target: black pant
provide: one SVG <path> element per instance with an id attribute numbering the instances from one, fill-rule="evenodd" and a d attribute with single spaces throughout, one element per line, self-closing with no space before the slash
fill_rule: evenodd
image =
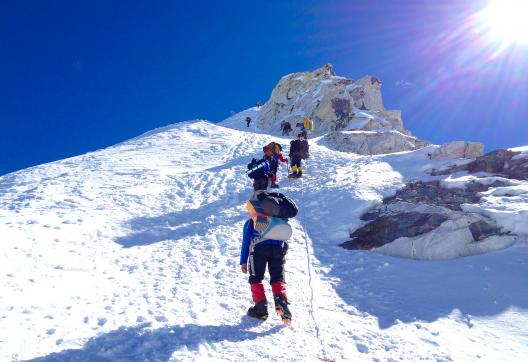
<path id="1" fill-rule="evenodd" d="M 268 245 L 256 245 L 255 249 L 252 256 L 249 260 L 249 268 L 250 274 L 248 283 L 253 284 L 262 282 L 266 268 L 266 264 L 268 265 L 268 269 L 270 276 L 270 284 L 280 281 L 285 282 L 284 268 L 285 260 L 285 256 L 289 247 L 285 241 L 282 246 L 266 244 Z"/>
<path id="2" fill-rule="evenodd" d="M 300 156 L 293 155 L 295 156 L 291 156 L 291 164 L 292 168 L 294 166 L 298 167 L 301 166 L 301 162 L 302 160 Z"/>

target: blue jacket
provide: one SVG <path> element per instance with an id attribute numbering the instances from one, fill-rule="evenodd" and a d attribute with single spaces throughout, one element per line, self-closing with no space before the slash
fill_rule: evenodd
<path id="1" fill-rule="evenodd" d="M 249 255 L 250 244 L 252 239 L 259 236 L 259 232 L 254 229 L 253 224 L 253 219 L 248 219 L 245 223 L 243 229 L 243 237 L 240 258 L 240 265 L 247 264 L 247 262 Z M 265 239 L 258 243 L 258 246 L 271 244 L 274 245 L 278 245 L 282 246 L 285 241 L 279 240 Z"/>

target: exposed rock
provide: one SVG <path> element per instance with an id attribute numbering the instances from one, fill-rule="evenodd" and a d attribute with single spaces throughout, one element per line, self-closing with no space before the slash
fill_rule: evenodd
<path id="1" fill-rule="evenodd" d="M 411 134 L 404 129 L 400 111 L 391 111 L 384 108 L 381 95 L 381 80 L 371 76 L 366 76 L 356 81 L 336 76 L 330 63 L 312 72 L 303 72 L 291 74 L 282 78 L 273 90 L 270 98 L 263 107 L 257 123 L 258 127 L 265 129 L 280 130 L 280 124 L 283 120 L 288 121 L 293 126 L 302 121 L 304 117 L 309 117 L 314 122 L 315 134 L 320 135 L 333 131 L 359 129 L 366 130 L 374 130 L 381 129 L 396 130 L 409 135 Z"/>
<path id="2" fill-rule="evenodd" d="M 369 155 L 384 154 L 405 151 L 414 150 L 428 145 L 427 142 L 418 140 L 411 136 L 406 135 L 396 131 L 376 132 L 350 131 L 332 132 L 326 135 L 324 139 L 329 145 L 340 151 L 357 153 L 363 155 Z"/>
<path id="3" fill-rule="evenodd" d="M 333 68 L 332 64 L 328 63 L 322 67 L 314 71 L 314 77 L 318 78 L 327 79 L 328 79 L 336 75 L 333 70 Z"/>
<path id="4" fill-rule="evenodd" d="M 484 147 L 482 143 L 475 142 L 459 141 L 454 141 L 445 144 L 440 147 L 434 151 L 431 155 L 431 159 L 436 160 L 448 160 L 452 159 L 475 158 L 483 155 Z"/>
<path id="5" fill-rule="evenodd" d="M 382 83 L 377 78 L 367 75 L 356 81 L 352 89 L 352 97 L 354 101 L 354 105 L 356 108 L 369 110 L 374 111 L 384 111 L 384 108 L 381 95 L 381 89 Z"/>
<path id="6" fill-rule="evenodd" d="M 490 236 L 495 235 L 500 233 L 500 229 L 495 225 L 491 225 L 490 223 L 480 220 L 469 225 L 469 229 L 472 234 L 474 241 L 480 241 Z"/>
<path id="7" fill-rule="evenodd" d="M 463 212 L 461 205 L 475 203 L 480 200 L 479 192 L 487 190 L 490 186 L 475 182 L 468 183 L 465 188 L 443 188 L 439 181 L 411 183 L 391 197 L 385 198 L 382 205 L 364 214 L 361 219 L 367 223 L 351 233 L 351 240 L 340 245 L 348 249 L 372 249 L 389 255 L 422 259 L 444 259 L 477 254 L 510 246 L 515 242 L 517 237 L 502 231 L 492 219 L 480 214 Z"/>
<path id="8" fill-rule="evenodd" d="M 428 232 L 436 228 L 448 219 L 444 215 L 436 214 L 426 214 L 415 212 L 407 212 L 399 214 L 383 216 L 355 231 L 350 235 L 352 239 L 340 245 L 348 249 L 371 249 L 379 247 L 391 242 L 397 238 L 402 236 L 411 237 Z"/>
<path id="9" fill-rule="evenodd" d="M 483 172 L 494 174 L 499 174 L 512 179 L 517 179 L 528 180 L 528 158 L 520 152 L 515 152 L 503 149 L 498 149 L 482 156 L 471 162 L 463 165 L 454 166 L 444 170 L 433 170 L 430 174 L 434 176 L 451 174 L 456 172 L 465 171 L 470 173 Z"/>
<path id="10" fill-rule="evenodd" d="M 401 201 L 413 203 L 421 203 L 443 207 L 452 210 L 462 210 L 460 205 L 468 203 L 471 204 L 480 202 L 481 197 L 478 193 L 489 189 L 489 186 L 476 182 L 471 182 L 467 184 L 465 188 L 445 188 L 441 186 L 439 181 L 424 182 L 419 181 L 417 182 L 408 184 L 402 189 L 397 192 L 393 197 L 389 197 L 384 200 L 384 204 L 388 204 Z"/>

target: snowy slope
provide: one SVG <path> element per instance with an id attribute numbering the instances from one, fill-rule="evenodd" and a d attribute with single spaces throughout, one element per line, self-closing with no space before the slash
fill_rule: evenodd
<path id="1" fill-rule="evenodd" d="M 290 181 L 279 174 L 281 190 L 297 200 L 302 212 L 293 222 L 295 230 L 286 264 L 288 288 L 294 324 L 285 328 L 275 316 L 260 324 L 244 316 L 251 302 L 246 276 L 240 272 L 238 264 L 242 225 L 247 216 L 243 203 L 251 193 L 251 182 L 243 174 L 248 160 L 260 155 L 262 146 L 273 139 L 287 145 L 290 141 L 257 133 L 242 122 L 247 114 L 258 118 L 258 111 L 252 108 L 217 125 L 202 121 L 184 122 L 160 129 L 107 149 L 9 174 L 0 178 L 0 233 L 3 242 L 0 257 L 0 360 L 64 361 L 69 360 L 128 361 L 189 360 L 335 360 L 364 361 L 417 360 L 445 361 L 456 360 L 523 361 L 528 354 L 528 283 L 528 258 L 526 236 L 512 248 L 480 256 L 448 261 L 427 262 L 393 258 L 371 252 L 349 251 L 335 246 L 346 239 L 350 228 L 359 226 L 361 212 L 402 186 L 405 179 L 426 178 L 421 171 L 433 165 L 426 157 L 427 149 L 385 156 L 367 157 L 333 151 L 313 139 L 304 179 Z M 515 205 L 501 201 L 500 192 L 489 196 L 485 210 L 501 210 L 510 214 L 505 222 L 526 212 L 527 194 L 520 191 Z"/>

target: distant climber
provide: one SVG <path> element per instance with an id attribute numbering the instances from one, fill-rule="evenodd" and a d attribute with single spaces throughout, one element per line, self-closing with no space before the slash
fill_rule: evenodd
<path id="1" fill-rule="evenodd" d="M 302 133 L 299 133 L 296 140 L 292 140 L 290 144 L 290 148 L 289 157 L 290 155 L 292 173 L 287 176 L 290 178 L 298 178 L 302 177 L 303 172 L 301 163 L 303 159 L 309 158 L 309 147 L 308 142 Z"/>
<path id="2" fill-rule="evenodd" d="M 245 122 L 247 123 L 247 127 L 249 127 L 252 120 L 251 117 L 247 116 L 249 117 L 246 117 Z"/>
<path id="3" fill-rule="evenodd" d="M 298 128 L 300 133 L 304 134 L 304 138 L 307 138 L 307 135 L 309 131 L 311 131 L 310 132 L 314 130 L 313 123 L 313 121 L 306 117 L 305 117 L 303 121 L 304 122 L 300 122 L 296 123 L 296 128 Z"/>
<path id="4" fill-rule="evenodd" d="M 283 121 L 284 123 L 281 127 L 283 137 L 285 135 L 289 136 L 292 130 L 291 124 L 289 122 L 285 121 Z"/>
<path id="5" fill-rule="evenodd" d="M 307 117 L 305 117 L 303 121 L 303 130 L 307 130 L 312 131 L 313 127 L 313 121 Z"/>
<path id="6" fill-rule="evenodd" d="M 256 104 L 257 110 L 259 110 L 261 108 L 262 104 L 263 103 L 259 100 Z"/>
<path id="7" fill-rule="evenodd" d="M 279 161 L 286 163 L 288 163 L 288 159 L 283 157 L 282 153 L 282 149 L 281 145 L 275 142 L 271 142 L 271 143 L 263 147 L 264 155 L 264 159 L 269 162 L 270 167 L 271 179 L 271 183 L 270 188 L 278 188 L 277 179 L 276 173 L 277 175 Z"/>
<path id="8" fill-rule="evenodd" d="M 297 207 L 293 201 L 281 194 L 265 192 L 272 182 L 266 173 L 254 178 L 253 185 L 254 192 L 246 205 L 250 218 L 244 223 L 242 244 L 240 256 L 240 263 L 241 271 L 246 275 L 250 271 L 249 280 L 254 305 L 248 309 L 247 315 L 265 321 L 268 317 L 267 300 L 262 282 L 264 278 L 265 271 L 267 266 L 269 273 L 271 286 L 275 304 L 275 311 L 281 318 L 284 324 L 291 324 L 292 315 L 288 305 L 284 268 L 288 246 L 287 240 L 292 236 L 292 230 L 287 221 L 287 217 L 294 217 L 297 213 Z"/>

